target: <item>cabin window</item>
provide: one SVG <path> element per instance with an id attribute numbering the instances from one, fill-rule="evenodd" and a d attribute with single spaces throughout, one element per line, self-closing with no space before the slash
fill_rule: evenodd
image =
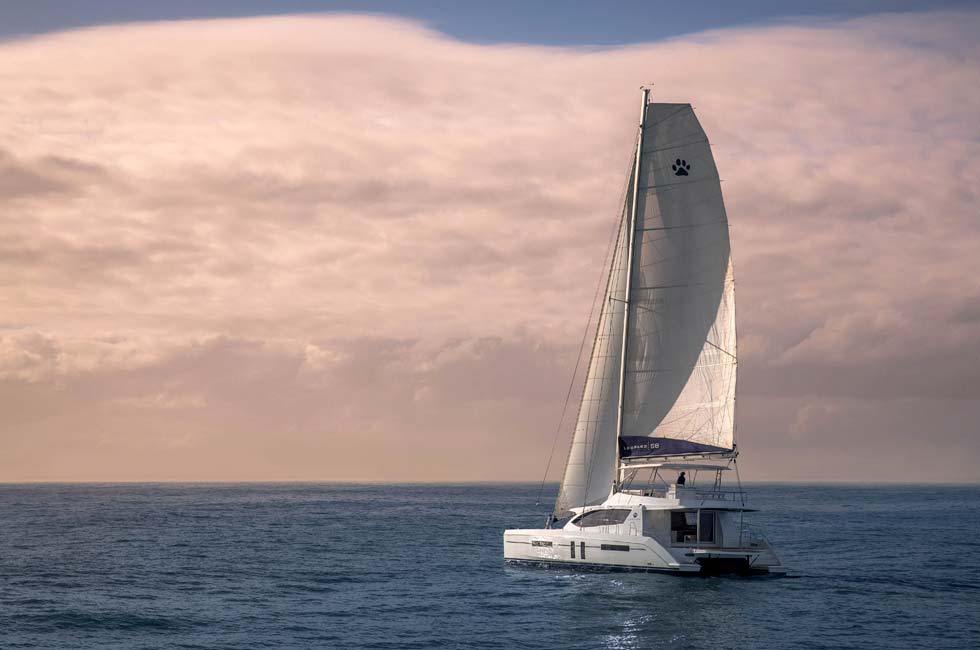
<path id="1" fill-rule="evenodd" d="M 600 510 L 593 510 L 582 515 L 572 523 L 582 528 L 611 525 L 617 525 L 625 522 L 632 510 L 626 509 L 604 509 Z"/>
<path id="2" fill-rule="evenodd" d="M 534 547 L 552 547 L 554 544 L 550 541 L 533 540 L 530 544 Z"/>
<path id="3" fill-rule="evenodd" d="M 675 543 L 680 543 L 695 542 L 697 538 L 697 513 L 693 511 L 671 511 L 671 540 Z"/>
<path id="4" fill-rule="evenodd" d="M 715 543 L 715 530 L 716 512 L 712 511 L 697 511 L 671 511 L 671 540 L 675 543 Z M 700 528 L 698 525 L 700 515 Z"/>
<path id="5" fill-rule="evenodd" d="M 628 552 L 631 548 L 627 545 L 611 544 L 601 544 L 601 550 L 620 551 L 624 551 Z"/>
<path id="6" fill-rule="evenodd" d="M 699 541 L 704 542 L 713 543 L 715 538 L 714 539 L 715 517 L 716 513 L 709 511 L 700 511 L 700 525 L 699 530 L 700 534 Z"/>

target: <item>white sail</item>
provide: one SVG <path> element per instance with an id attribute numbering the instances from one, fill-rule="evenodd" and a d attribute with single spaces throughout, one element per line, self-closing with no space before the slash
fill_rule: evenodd
<path id="1" fill-rule="evenodd" d="M 600 503 L 609 496 L 613 480 L 616 462 L 616 442 L 621 368 L 621 353 L 626 282 L 626 239 L 630 208 L 626 206 L 609 273 L 581 403 L 563 479 L 555 509 L 556 515 L 563 516 L 572 508 Z"/>
<path id="2" fill-rule="evenodd" d="M 625 457 L 707 453 L 733 449 L 734 442 L 734 404 L 736 377 L 736 352 L 734 291 L 728 225 L 717 171 L 706 136 L 689 104 L 648 104 L 642 146 L 624 386 L 624 412 L 620 454 Z"/>
<path id="3" fill-rule="evenodd" d="M 645 113 L 633 240 L 632 279 L 627 283 L 629 229 L 632 212 L 632 181 L 627 197 L 569 456 L 555 509 L 557 515 L 567 514 L 570 508 L 599 504 L 609 496 L 617 468 L 617 445 L 621 457 L 688 455 L 723 452 L 734 448 L 734 404 L 736 372 L 735 304 L 728 226 L 718 175 L 706 136 L 689 104 L 648 104 Z M 627 285 L 629 291 L 625 373 L 621 364 Z M 617 441 L 621 380 L 623 413 L 622 432 Z"/>

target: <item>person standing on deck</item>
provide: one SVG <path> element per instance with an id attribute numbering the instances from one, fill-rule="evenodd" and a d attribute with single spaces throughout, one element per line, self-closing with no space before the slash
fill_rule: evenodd
<path id="1" fill-rule="evenodd" d="M 685 471 L 681 471 L 676 481 L 677 486 L 678 485 L 685 485 L 686 481 Z"/>

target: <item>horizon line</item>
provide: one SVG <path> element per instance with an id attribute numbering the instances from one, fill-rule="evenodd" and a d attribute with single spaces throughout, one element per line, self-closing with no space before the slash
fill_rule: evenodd
<path id="1" fill-rule="evenodd" d="M 280 485 L 284 484 L 307 485 L 330 484 L 365 485 L 541 485 L 541 481 L 531 480 L 458 480 L 356 479 L 344 478 L 340 479 L 134 479 L 112 480 L 85 479 L 77 480 L 51 479 L 0 480 L 0 486 L 37 485 Z M 863 481 L 824 479 L 802 480 L 773 480 L 742 481 L 742 485 L 832 486 L 856 486 L 860 487 L 891 486 L 967 487 L 980 486 L 980 481 L 905 481 L 884 479 Z M 547 481 L 543 485 L 557 487 L 560 483 L 556 481 Z"/>

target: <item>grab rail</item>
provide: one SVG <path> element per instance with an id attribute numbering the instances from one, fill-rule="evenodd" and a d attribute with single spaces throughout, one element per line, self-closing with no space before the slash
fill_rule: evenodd
<path id="1" fill-rule="evenodd" d="M 746 500 L 746 492 L 741 490 L 717 490 L 713 489 L 703 490 L 692 488 L 695 497 L 702 500 L 740 501 L 743 502 Z"/>
<path id="2" fill-rule="evenodd" d="M 746 502 L 747 491 L 741 490 L 720 490 L 709 488 L 704 489 L 689 487 L 673 486 L 667 489 L 642 489 L 622 490 L 626 493 L 656 498 L 687 497 L 704 501 L 709 500 L 739 502 Z"/>

